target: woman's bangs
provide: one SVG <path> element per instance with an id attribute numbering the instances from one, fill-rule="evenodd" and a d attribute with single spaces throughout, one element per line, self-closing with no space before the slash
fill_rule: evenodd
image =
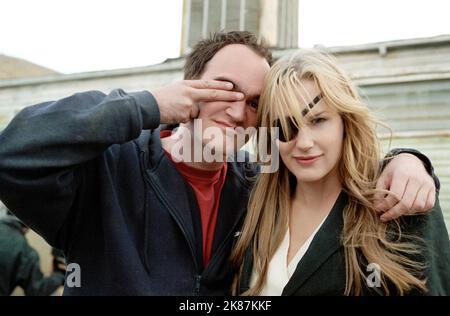
<path id="1" fill-rule="evenodd" d="M 298 129 L 304 125 L 302 114 L 303 107 L 298 89 L 299 81 L 295 78 L 296 76 L 295 72 L 291 72 L 279 80 L 275 90 L 273 91 L 272 100 L 272 109 L 273 117 L 271 117 L 272 123 L 276 121 L 283 130 L 288 131 L 290 130 L 289 126 L 293 123 Z"/>

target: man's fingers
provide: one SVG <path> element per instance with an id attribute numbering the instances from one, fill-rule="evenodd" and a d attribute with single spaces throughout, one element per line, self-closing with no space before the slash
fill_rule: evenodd
<path id="1" fill-rule="evenodd" d="M 382 200 L 384 204 L 383 205 L 387 208 L 383 209 L 385 213 L 380 216 L 381 221 L 386 222 L 392 220 L 401 216 L 405 211 L 406 207 L 404 203 L 403 196 L 403 191 L 404 189 L 406 194 L 407 180 L 405 185 L 403 181 L 398 181 L 393 183 L 390 190 L 391 194 L 388 194 L 386 198 Z"/>
<path id="2" fill-rule="evenodd" d="M 379 218 L 385 222 L 394 219 L 401 216 L 410 214 L 414 212 L 414 207 L 419 206 L 421 211 L 424 207 L 427 191 L 422 192 L 421 188 L 419 183 L 414 181 L 408 181 L 406 187 L 405 191 L 399 201 L 384 214 Z M 419 193 L 425 195 L 425 197 L 419 196 Z M 423 202 L 422 206 L 419 205 Z M 417 205 L 415 204 L 417 201 Z"/>
<path id="3" fill-rule="evenodd" d="M 193 88 L 200 89 L 211 89 L 230 90 L 234 87 L 233 83 L 225 81 L 213 80 L 185 80 L 184 82 L 189 86 Z"/>
<path id="4" fill-rule="evenodd" d="M 240 92 L 228 91 L 223 90 L 205 89 L 192 89 L 191 94 L 192 92 L 192 99 L 196 102 L 200 102 L 223 101 L 238 101 L 244 99 L 244 94 Z"/>
<path id="5" fill-rule="evenodd" d="M 197 104 L 195 104 L 191 107 L 191 111 L 190 115 L 191 119 L 194 119 L 198 117 L 199 115 L 199 108 Z"/>
<path id="6" fill-rule="evenodd" d="M 160 111 L 160 123 L 185 123 L 198 116 L 198 105 L 204 102 L 218 101 L 233 102 L 243 100 L 245 96 L 242 92 L 232 91 L 233 87 L 233 83 L 216 80 L 185 80 L 180 82 L 156 89 L 152 93 L 156 100 Z"/>
<path id="7" fill-rule="evenodd" d="M 222 101 L 236 101 L 240 100 L 244 98 L 244 94 L 240 92 L 234 91 L 228 91 L 234 89 L 234 84 L 230 82 L 217 80 L 187 80 L 183 82 L 185 82 L 187 86 L 191 88 L 189 92 L 194 102 Z"/>
<path id="8" fill-rule="evenodd" d="M 377 191 L 374 195 L 374 204 L 376 209 L 380 211 L 382 211 L 384 204 L 383 200 L 384 200 L 386 194 L 383 192 L 379 192 Z M 389 188 L 387 182 L 387 177 L 385 176 L 381 176 L 378 180 L 376 184 L 376 190 L 386 190 Z"/>
<path id="9" fill-rule="evenodd" d="M 401 215 L 408 214 L 410 214 L 413 209 L 418 193 L 420 192 L 421 186 L 417 181 L 412 180 L 408 181 L 407 186 L 401 200 L 403 207 L 400 211 L 401 211 Z"/>
<path id="10" fill-rule="evenodd" d="M 389 190 L 392 194 L 388 194 L 386 198 L 385 199 L 387 207 L 390 208 L 394 207 L 403 197 L 406 191 L 408 184 L 408 179 L 401 177 L 397 177 L 397 178 L 393 180 L 392 184 Z"/>
<path id="11" fill-rule="evenodd" d="M 380 216 L 380 220 L 384 222 L 387 222 L 394 219 L 399 217 L 402 215 L 402 211 L 400 210 L 404 207 L 403 206 L 401 202 L 399 202 L 392 208 L 391 209 Z"/>
<path id="12" fill-rule="evenodd" d="M 385 212 L 393 208 L 402 198 L 406 187 L 408 183 L 408 180 L 401 178 L 398 177 L 394 179 L 389 189 L 390 193 L 385 196 L 378 204 L 378 208 L 381 212 Z"/>
<path id="13" fill-rule="evenodd" d="M 422 186 L 418 192 L 410 210 L 410 214 L 413 214 L 417 212 L 422 212 L 425 210 L 428 198 L 429 190 L 428 186 L 423 185 Z"/>

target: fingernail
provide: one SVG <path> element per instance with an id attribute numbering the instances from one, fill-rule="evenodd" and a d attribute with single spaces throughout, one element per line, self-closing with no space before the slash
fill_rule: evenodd
<path id="1" fill-rule="evenodd" d="M 385 216 L 381 216 L 380 219 L 382 222 L 388 222 L 389 221 L 389 217 Z"/>
<path id="2" fill-rule="evenodd" d="M 228 82 L 226 84 L 226 88 L 228 89 L 232 89 L 234 86 L 232 83 Z"/>
<path id="3" fill-rule="evenodd" d="M 236 92 L 235 94 L 236 98 L 242 99 L 244 96 L 244 94 L 239 92 Z"/>

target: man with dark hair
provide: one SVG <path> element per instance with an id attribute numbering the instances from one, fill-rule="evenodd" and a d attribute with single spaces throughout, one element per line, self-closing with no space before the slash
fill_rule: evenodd
<path id="1" fill-rule="evenodd" d="M 0 196 L 13 211 L 51 244 L 63 250 L 68 264 L 75 263 L 80 267 L 80 287 L 65 287 L 65 295 L 228 295 L 234 270 L 229 258 L 234 240 L 239 234 L 256 170 L 246 163 L 224 157 L 243 157 L 237 150 L 242 143 L 233 144 L 243 129 L 256 127 L 258 102 L 265 76 L 273 59 L 266 45 L 249 32 L 230 32 L 215 35 L 199 43 L 187 58 L 185 73 L 186 80 L 147 92 L 126 93 L 122 90 L 115 90 L 108 95 L 95 91 L 80 93 L 58 101 L 44 103 L 26 108 L 18 114 L 0 136 Z M 400 152 L 385 168 L 382 180 L 394 193 L 401 191 L 398 200 L 384 199 L 383 209 L 403 213 L 419 204 L 417 212 L 431 208 L 434 201 L 421 196 L 416 202 L 417 191 L 435 190 L 435 185 L 423 165 L 432 173 L 431 164 L 425 156 L 423 163 L 410 153 Z M 180 124 L 176 130 L 162 130 L 161 124 Z M 211 130 L 220 132 L 213 137 L 209 134 Z M 205 153 L 219 159 L 206 159 Z M 395 208 L 404 203 L 411 207 Z"/>
<path id="2" fill-rule="evenodd" d="M 247 32 L 240 32 L 230 31 L 232 32 L 222 33 L 221 32 L 212 34 L 210 38 L 205 39 L 198 42 L 193 50 L 186 58 L 184 69 L 184 79 L 199 79 L 207 63 L 214 57 L 216 53 L 227 45 L 240 44 L 249 48 L 258 55 L 265 58 L 268 64 L 271 66 L 273 62 L 273 57 L 268 45 L 263 38 L 257 38 L 253 33 Z"/>

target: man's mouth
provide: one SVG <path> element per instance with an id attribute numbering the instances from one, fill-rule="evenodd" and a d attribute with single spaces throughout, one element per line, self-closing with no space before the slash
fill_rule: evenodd
<path id="1" fill-rule="evenodd" d="M 218 121 L 214 121 L 215 124 L 218 125 L 223 128 L 235 129 L 236 127 L 236 125 L 234 124 L 228 123 L 230 122 Z"/>

